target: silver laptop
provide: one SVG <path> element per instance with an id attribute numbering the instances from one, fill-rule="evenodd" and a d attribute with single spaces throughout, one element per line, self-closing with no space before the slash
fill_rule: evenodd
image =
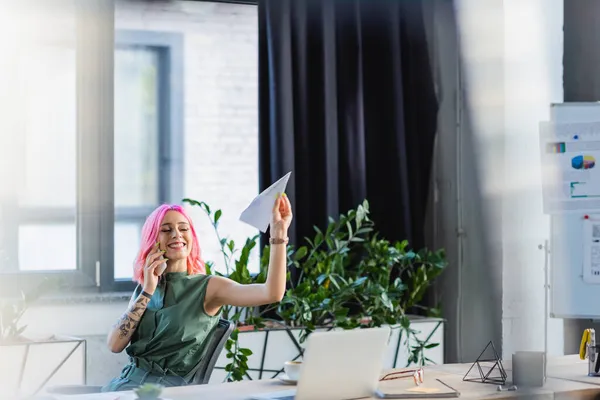
<path id="1" fill-rule="evenodd" d="M 311 334 L 308 339 L 298 382 L 296 389 L 257 394 L 248 398 L 252 400 L 346 400 L 373 396 L 377 388 L 391 331 L 389 327 L 358 329 L 343 331 L 317 332 Z"/>

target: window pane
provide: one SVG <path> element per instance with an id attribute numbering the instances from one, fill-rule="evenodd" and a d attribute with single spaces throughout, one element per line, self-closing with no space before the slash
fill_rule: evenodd
<path id="1" fill-rule="evenodd" d="M 125 49 L 117 49 L 115 53 L 115 147 L 114 151 L 115 163 L 115 207 L 124 207 L 155 206 L 159 200 L 158 163 L 159 165 L 158 110 L 157 94 L 158 90 L 158 53 L 150 48 L 134 47 Z"/>
<path id="2" fill-rule="evenodd" d="M 76 140 L 75 51 L 70 47 L 44 46 L 31 47 L 19 57 L 20 75 L 20 86 L 23 94 L 22 113 L 23 121 L 22 125 L 23 139 L 21 150 L 23 155 L 23 177 L 18 188 L 18 206 L 22 214 L 31 214 L 35 208 L 43 208 L 47 210 L 46 217 L 56 210 L 58 225 L 24 225 L 19 222 L 18 235 L 18 268 L 23 271 L 44 270 L 76 270 L 76 245 L 75 222 L 76 188 Z M 65 209 L 71 217 L 64 217 Z"/>
<path id="3" fill-rule="evenodd" d="M 223 213 L 219 226 L 221 236 L 232 238 L 239 247 L 248 238 L 258 234 L 257 230 L 239 221 L 239 215 L 258 193 L 258 54 L 257 7 L 252 5 L 226 4 L 213 5 L 205 2 L 183 2 L 190 17 L 186 24 L 177 24 L 178 29 L 185 34 L 186 70 L 194 73 L 186 73 L 184 82 L 186 113 L 185 134 L 185 196 L 206 202 L 214 209 L 222 209 Z M 195 209 L 193 215 L 196 222 L 205 259 L 213 261 L 217 271 L 225 272 L 219 242 L 202 211 Z M 251 254 L 249 268 L 251 272 L 259 272 L 259 254 L 257 245 Z M 205 23 L 192 16 L 209 12 L 212 29 L 207 29 Z"/>
<path id="4" fill-rule="evenodd" d="M 120 209 L 127 209 L 127 220 L 138 219 L 139 222 L 122 222 L 117 216 L 121 213 L 116 213 L 115 223 L 114 272 L 115 279 L 130 279 L 132 275 L 132 263 L 138 250 L 141 227 L 148 209 L 157 206 L 159 202 L 159 93 L 159 54 L 156 48 L 137 46 L 130 46 L 115 49 L 115 191 L 115 208 Z"/>
<path id="5" fill-rule="evenodd" d="M 66 207 L 75 208 L 76 200 L 76 131 L 75 52 L 72 48 L 52 46 L 37 46 L 22 54 L 19 60 L 20 75 L 23 100 L 24 166 L 24 176 L 19 193 L 19 205 L 31 207 Z"/>
<path id="6" fill-rule="evenodd" d="M 180 76 L 184 106 L 183 133 L 184 153 L 183 196 L 207 202 L 214 209 L 222 209 L 223 215 L 219 225 L 221 235 L 233 239 L 238 245 L 259 232 L 239 221 L 239 215 L 258 193 L 258 19 L 256 5 L 184 1 L 153 3 L 121 0 L 116 3 L 116 29 L 166 32 L 181 35 L 183 59 L 173 61 L 183 65 L 184 73 Z M 204 258 L 214 262 L 217 270 L 225 272 L 219 244 L 210 224 L 201 210 L 195 208 L 191 211 L 196 225 Z M 251 271 L 258 272 L 258 250 L 251 254 Z"/>
<path id="7" fill-rule="evenodd" d="M 3 94 L 0 98 L 0 108 L 3 112 L 0 133 L 3 142 L 9 149 L 1 159 L 6 162 L 3 175 L 2 217 L 0 228 L 1 247 L 0 256 L 6 260 L 0 268 L 4 271 L 72 270 L 77 268 L 75 213 L 77 199 L 76 188 L 76 75 L 74 3 L 70 0 L 54 0 L 35 4 L 28 2 L 13 2 L 15 6 L 3 11 L 2 29 L 12 25 L 17 31 L 4 35 L 9 46 L 3 46 L 0 73 L 4 78 L 1 85 Z"/>
<path id="8" fill-rule="evenodd" d="M 183 55 L 178 59 L 171 60 L 169 71 L 184 71 L 169 77 L 169 82 L 178 81 L 175 87 L 170 88 L 172 95 L 181 97 L 183 108 L 183 119 L 177 123 L 183 127 L 183 137 L 176 139 L 184 144 L 183 153 L 175 157 L 183 159 L 182 194 L 171 194 L 176 201 L 185 196 L 207 202 L 213 210 L 222 208 L 223 214 L 219 226 L 221 235 L 233 239 L 238 245 L 259 232 L 239 221 L 239 215 L 258 193 L 258 13 L 255 5 L 186 1 L 179 1 L 154 3 L 119 0 L 116 4 L 116 29 L 131 32 L 148 32 L 148 36 L 156 35 L 158 30 L 161 37 L 176 35 L 182 44 L 181 52 L 170 53 Z M 209 222 L 201 210 L 193 208 L 191 213 L 196 225 L 204 259 L 214 262 L 217 270 L 225 272 L 219 243 Z M 250 270 L 258 272 L 258 248 L 251 255 Z M 163 118 L 171 118 L 174 114 L 165 114 Z M 160 168 L 171 168 L 167 164 Z M 127 109 L 129 115 L 133 110 Z"/>
<path id="9" fill-rule="evenodd" d="M 19 266 L 21 271 L 60 270 L 76 270 L 76 231 L 75 224 L 53 224 L 51 225 L 23 225 L 19 226 L 18 234 L 19 252 Z"/>
<path id="10" fill-rule="evenodd" d="M 139 248 L 140 242 L 140 238 L 141 224 L 129 223 L 115 223 L 115 260 L 114 275 L 115 279 L 131 279 L 133 272 L 133 262 Z"/>

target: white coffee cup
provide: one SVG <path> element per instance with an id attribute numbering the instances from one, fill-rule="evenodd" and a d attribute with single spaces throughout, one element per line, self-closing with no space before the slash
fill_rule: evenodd
<path id="1" fill-rule="evenodd" d="M 297 381 L 299 379 L 302 362 L 300 361 L 286 361 L 284 364 L 284 370 L 288 378 L 291 380 Z"/>
<path id="2" fill-rule="evenodd" d="M 540 387 L 544 386 L 545 378 L 545 353 L 537 351 L 518 351 L 512 354 L 512 371 L 513 383 L 518 387 Z"/>

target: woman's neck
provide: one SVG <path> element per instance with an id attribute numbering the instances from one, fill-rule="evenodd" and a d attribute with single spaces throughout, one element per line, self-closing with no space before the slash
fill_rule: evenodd
<path id="1" fill-rule="evenodd" d="M 167 261 L 167 267 L 166 271 L 167 273 L 172 272 L 186 272 L 187 270 L 187 262 L 186 258 L 181 260 L 171 260 Z"/>

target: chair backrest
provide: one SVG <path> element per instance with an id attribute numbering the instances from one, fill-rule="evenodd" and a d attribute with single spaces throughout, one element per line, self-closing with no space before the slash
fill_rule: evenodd
<path id="1" fill-rule="evenodd" d="M 209 382 L 212 372 L 221 353 L 234 328 L 234 323 L 228 320 L 221 318 L 218 322 L 210 336 L 210 340 L 204 353 L 204 355 L 197 368 L 190 383 L 195 385 L 206 384 Z"/>

